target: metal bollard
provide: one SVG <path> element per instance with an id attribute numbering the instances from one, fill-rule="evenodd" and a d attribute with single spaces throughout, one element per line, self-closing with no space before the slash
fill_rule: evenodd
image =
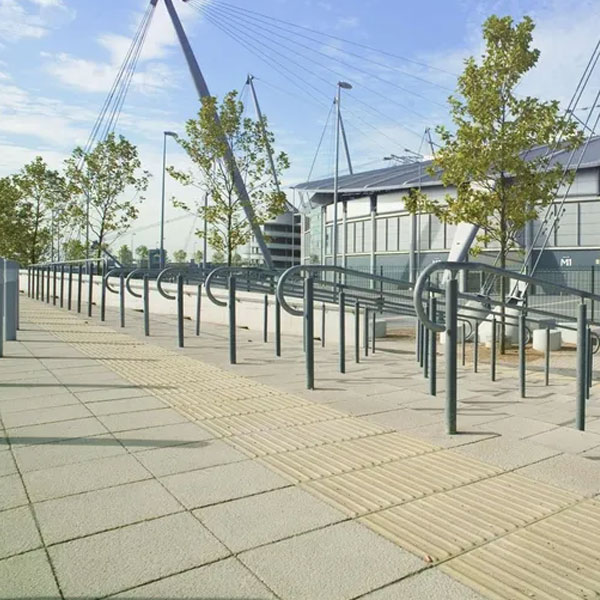
<path id="1" fill-rule="evenodd" d="M 545 357 L 544 372 L 545 386 L 549 385 L 550 361 L 550 338 L 551 338 L 550 334 L 551 330 L 548 326 L 546 329 L 546 336 Z"/>
<path id="2" fill-rule="evenodd" d="M 50 294 L 51 284 L 50 279 L 51 281 L 50 274 L 50 267 L 47 268 L 46 290 L 46 303 L 49 304 L 50 302 Z"/>
<path id="3" fill-rule="evenodd" d="M 479 334 L 478 330 L 479 326 L 479 322 L 475 321 L 474 331 L 473 350 L 473 372 L 476 373 L 478 372 L 479 344 Z"/>
<path id="4" fill-rule="evenodd" d="M 53 276 L 53 284 L 52 303 L 55 307 L 56 306 L 57 294 L 57 270 L 56 266 L 52 266 Z"/>
<path id="5" fill-rule="evenodd" d="M 77 312 L 81 314 L 82 296 L 82 283 L 83 269 L 83 265 L 79 264 L 79 274 L 77 288 Z"/>
<path id="6" fill-rule="evenodd" d="M 360 304 L 357 299 L 355 302 L 355 329 L 354 333 L 355 339 L 355 362 L 358 363 L 360 362 L 360 339 L 359 341 L 360 333 Z"/>
<path id="7" fill-rule="evenodd" d="M 119 276 L 119 307 L 120 325 L 121 329 L 125 327 L 125 277 L 122 272 Z"/>
<path id="8" fill-rule="evenodd" d="M 88 298 L 87 305 L 88 303 L 87 313 L 88 317 L 92 317 L 93 297 L 93 280 L 94 274 L 93 263 L 88 263 Z"/>
<path id="9" fill-rule="evenodd" d="M 4 314 L 5 306 L 4 308 L 5 288 L 4 274 L 5 272 L 4 259 L 0 258 L 0 357 L 4 356 Z"/>
<path id="10" fill-rule="evenodd" d="M 461 360 L 462 366 L 466 366 L 466 326 L 464 322 L 463 322 L 461 326 Z"/>
<path id="11" fill-rule="evenodd" d="M 321 330 L 321 346 L 325 348 L 325 338 L 326 316 L 326 307 L 325 303 L 322 303 L 322 309 Z"/>
<path id="12" fill-rule="evenodd" d="M 60 300 L 59 307 L 62 308 L 64 307 L 64 290 L 65 276 L 65 272 L 64 265 L 61 265 L 60 289 Z"/>
<path id="13" fill-rule="evenodd" d="M 429 345 L 429 382 L 430 394 L 435 397 L 437 393 L 437 335 L 435 331 L 430 331 L 429 334 L 430 338 Z M 435 297 L 432 297 L 430 301 L 429 310 L 429 314 L 430 320 L 434 322 L 436 321 L 437 306 L 437 301 Z"/>
<path id="14" fill-rule="evenodd" d="M 281 307 L 278 299 L 276 295 L 275 300 L 275 353 L 277 357 L 281 357 Z"/>
<path id="15" fill-rule="evenodd" d="M 235 307 L 236 299 L 236 279 L 234 275 L 230 275 L 229 280 L 229 296 L 228 300 L 229 316 L 229 350 L 230 364 L 236 364 L 237 360 L 236 351 L 236 305 Z"/>
<path id="16" fill-rule="evenodd" d="M 201 324 L 201 315 L 202 293 L 202 285 L 201 283 L 197 285 L 197 290 L 196 313 L 196 323 L 195 332 L 196 336 L 200 336 Z"/>
<path id="17" fill-rule="evenodd" d="M 306 372 L 306 379 L 307 389 L 314 390 L 314 282 L 312 277 L 305 278 L 304 301 L 304 325 Z"/>
<path id="18" fill-rule="evenodd" d="M 149 337 L 150 333 L 150 326 L 149 303 L 149 277 L 147 274 L 143 276 L 143 303 L 144 325 L 144 335 Z"/>
<path id="19" fill-rule="evenodd" d="M 586 355 L 587 360 L 586 369 L 587 376 L 586 387 L 586 399 L 589 400 L 590 398 L 590 393 L 592 382 L 592 372 L 593 352 L 592 343 L 591 330 L 588 326 L 587 332 L 586 347 L 587 354 Z"/>
<path id="20" fill-rule="evenodd" d="M 446 416 L 447 434 L 457 434 L 457 324 L 458 282 L 455 278 L 448 281 L 446 292 L 446 338 L 445 342 L 446 368 Z"/>
<path id="21" fill-rule="evenodd" d="M 490 366 L 491 372 L 491 381 L 496 381 L 496 369 L 497 339 L 497 323 L 495 315 L 492 319 L 491 354 Z"/>
<path id="22" fill-rule="evenodd" d="M 263 319 L 263 343 L 268 343 L 268 311 L 269 305 L 268 296 L 266 293 L 264 296 Z"/>
<path id="23" fill-rule="evenodd" d="M 421 329 L 420 328 L 420 322 L 417 318 L 415 325 L 415 359 L 418 363 L 419 360 L 420 350 L 420 333 Z"/>
<path id="24" fill-rule="evenodd" d="M 581 431 L 585 430 L 586 388 L 587 383 L 586 364 L 587 359 L 586 354 L 587 320 L 586 305 L 582 302 L 579 306 L 577 325 L 577 347 L 576 370 L 577 391 L 576 398 L 576 428 Z"/>
<path id="25" fill-rule="evenodd" d="M 68 281 L 67 300 L 67 308 L 70 312 L 72 308 L 72 291 L 73 273 L 73 269 L 72 265 L 69 265 Z"/>
<path id="26" fill-rule="evenodd" d="M 423 369 L 424 355 L 424 329 L 423 324 L 419 321 L 419 354 L 418 358 L 419 366 Z"/>
<path id="27" fill-rule="evenodd" d="M 423 364 L 423 374 L 426 379 L 429 377 L 429 351 L 430 333 L 428 329 L 424 328 L 423 331 L 423 336 L 422 343 L 424 355 Z M 430 299 L 428 299 L 427 304 L 427 311 L 429 313 Z"/>
<path id="28" fill-rule="evenodd" d="M 364 356 L 368 358 L 369 352 L 369 308 L 365 306 L 364 313 L 363 334 Z"/>
<path id="29" fill-rule="evenodd" d="M 35 267 L 35 273 L 34 277 L 35 285 L 34 283 L 35 290 L 35 294 L 34 298 L 39 301 L 40 293 L 40 271 L 39 267 Z"/>
<path id="30" fill-rule="evenodd" d="M 107 283 L 107 273 L 103 273 L 101 280 L 101 299 L 100 314 L 100 318 L 101 322 L 104 322 L 106 317 L 106 305 Z"/>
<path id="31" fill-rule="evenodd" d="M 0 319 L 4 318 L 4 341 L 15 341 L 17 338 L 17 308 L 18 286 L 18 263 L 5 259 L 1 268 L 3 269 L 4 285 L 3 293 L 4 311 L 0 313 Z"/>
<path id="32" fill-rule="evenodd" d="M 41 302 L 44 302 L 45 288 L 45 269 L 44 269 L 40 267 L 39 269 L 40 273 L 40 291 L 39 298 Z"/>
<path id="33" fill-rule="evenodd" d="M 345 368 L 345 293 L 341 290 L 338 297 L 339 330 L 339 367 L 340 373 L 344 374 L 346 369 Z"/>
<path id="34" fill-rule="evenodd" d="M 28 267 L 27 270 L 27 296 L 30 297 L 31 297 L 31 267 Z"/>
<path id="35" fill-rule="evenodd" d="M 519 343 L 518 345 L 519 367 L 520 398 L 526 398 L 526 349 L 525 345 L 526 339 L 526 318 L 524 314 L 519 314 L 518 328 Z"/>

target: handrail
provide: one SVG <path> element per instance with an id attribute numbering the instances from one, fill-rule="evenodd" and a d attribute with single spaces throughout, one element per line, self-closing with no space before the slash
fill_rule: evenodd
<path id="1" fill-rule="evenodd" d="M 229 266 L 220 266 L 210 271 L 205 280 L 205 291 L 208 298 L 217 306 L 226 307 L 227 303 L 216 298 L 212 292 L 211 285 L 217 274 L 222 273 L 229 273 L 231 274 L 245 272 L 254 272 L 273 276 L 275 275 L 274 271 L 260 267 L 251 267 Z"/>
<path id="2" fill-rule="evenodd" d="M 462 271 L 482 271 L 533 284 L 546 286 L 588 300 L 600 301 L 600 295 L 595 294 L 560 284 L 539 279 L 531 276 L 513 272 L 482 263 L 472 262 L 468 263 L 445 261 L 441 261 L 430 265 L 422 271 L 415 285 L 413 296 L 415 310 L 418 317 L 425 327 L 438 333 L 445 331 L 445 326 L 430 320 L 423 306 L 422 296 L 426 282 L 434 271 L 447 270 L 455 272 Z M 524 312 L 522 308 L 515 306 L 519 311 Z"/>
<path id="3" fill-rule="evenodd" d="M 127 290 L 133 297 L 142 299 L 143 295 L 133 291 L 130 285 L 130 281 L 134 274 L 142 272 L 147 272 L 149 269 L 140 268 L 136 268 L 129 273 L 126 278 L 125 282 L 125 286 Z"/>
<path id="4" fill-rule="evenodd" d="M 160 272 L 157 277 L 156 282 L 157 289 L 160 294 L 165 298 L 169 300 L 176 300 L 177 297 L 166 292 L 162 287 L 162 280 L 167 273 L 172 272 L 178 271 L 182 270 L 175 267 L 167 267 Z"/>
<path id="5" fill-rule="evenodd" d="M 106 287 L 110 292 L 115 294 L 119 294 L 118 290 L 114 289 L 110 286 L 109 281 L 110 276 L 118 272 L 120 275 L 123 270 L 123 268 L 116 267 L 108 271 L 104 277 L 104 282 Z"/>

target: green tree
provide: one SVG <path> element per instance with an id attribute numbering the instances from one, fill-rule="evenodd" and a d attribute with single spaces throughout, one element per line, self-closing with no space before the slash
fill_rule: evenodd
<path id="1" fill-rule="evenodd" d="M 27 205 L 22 202 L 20 190 L 16 187 L 10 177 L 0 178 L 0 255 L 23 264 L 30 263 L 30 244 L 31 232 L 30 227 L 31 223 L 30 214 Z"/>
<path id="2" fill-rule="evenodd" d="M 21 243 L 27 244 L 28 250 L 28 258 L 31 263 L 39 262 L 46 254 L 66 216 L 66 203 L 69 197 L 69 190 L 64 178 L 57 171 L 49 169 L 42 157 L 38 156 L 32 162 L 25 165 L 17 174 L 12 177 L 12 185 L 18 190 L 19 198 L 19 207 L 18 212 L 25 217 L 18 222 L 22 228 L 14 233 L 22 237 Z M 24 209 L 26 216 L 21 213 Z"/>
<path id="3" fill-rule="evenodd" d="M 184 185 L 191 185 L 201 189 L 211 197 L 211 203 L 206 207 L 199 203 L 192 207 L 184 202 L 175 200 L 174 205 L 197 214 L 209 224 L 208 242 L 213 250 L 223 253 L 227 264 L 231 264 L 236 248 L 247 243 L 252 238 L 252 227 L 245 214 L 243 200 L 237 193 L 234 176 L 236 163 L 248 191 L 249 202 L 255 214 L 257 224 L 262 224 L 285 211 L 286 203 L 286 194 L 273 188 L 268 156 L 268 152 L 275 144 L 274 134 L 269 131 L 267 120 L 263 117 L 263 123 L 243 116 L 243 105 L 238 99 L 238 92 L 232 91 L 226 94 L 220 105 L 215 97 L 204 97 L 197 118 L 188 120 L 186 124 L 187 139 L 177 138 L 178 143 L 185 150 L 195 167 L 195 171 L 183 172 L 169 166 L 169 174 Z M 278 177 L 290 166 L 286 153 L 280 152 L 273 157 Z M 227 141 L 232 149 L 233 159 L 227 151 Z M 198 237 L 203 237 L 204 231 L 196 231 Z"/>
<path id="4" fill-rule="evenodd" d="M 431 212 L 446 223 L 470 223 L 480 228 L 471 252 L 476 255 L 486 244 L 495 243 L 499 248 L 499 265 L 504 269 L 508 253 L 519 246 L 522 233 L 526 223 L 537 218 L 539 211 L 552 203 L 563 175 L 563 166 L 552 163 L 552 152 L 530 153 L 531 148 L 546 144 L 551 149 L 571 149 L 581 144 L 584 138 L 573 121 L 561 116 L 558 102 L 518 96 L 514 91 L 525 74 L 537 64 L 540 52 L 532 47 L 533 21 L 528 16 L 516 24 L 511 17 L 490 16 L 483 25 L 484 52 L 479 63 L 472 56 L 465 61 L 465 68 L 458 80 L 458 94 L 449 98 L 455 132 L 441 126 L 436 129 L 444 144 L 436 155 L 429 170 L 431 175 L 440 176 L 444 185 L 456 188 L 456 196 L 447 195 L 443 202 L 431 200 L 419 191 L 412 191 L 405 200 L 410 212 Z M 501 277 L 501 295 L 506 299 L 506 281 Z M 503 349 L 505 336 L 501 335 Z M 502 312 L 503 332 L 505 320 Z"/>
<path id="5" fill-rule="evenodd" d="M 65 260 L 84 260 L 86 257 L 86 248 L 85 244 L 81 241 L 76 239 L 71 239 L 63 244 L 63 252 Z"/>
<path id="6" fill-rule="evenodd" d="M 149 250 L 147 246 L 143 245 L 139 245 L 135 250 L 135 253 L 139 261 L 141 266 L 148 263 L 149 254 Z"/>
<path id="7" fill-rule="evenodd" d="M 204 256 L 203 251 L 198 249 L 194 252 L 193 257 L 194 262 L 198 264 L 202 263 L 203 261 Z"/>
<path id="8" fill-rule="evenodd" d="M 224 252 L 218 249 L 213 252 L 211 262 L 215 264 L 224 264 L 226 260 Z"/>
<path id="9" fill-rule="evenodd" d="M 134 261 L 133 259 L 133 255 L 129 246 L 125 244 L 119 248 L 117 255 L 119 262 L 123 265 L 132 265 Z"/>
<path id="10" fill-rule="evenodd" d="M 187 252 L 183 250 L 178 250 L 173 253 L 174 261 L 177 263 L 185 263 L 187 259 Z"/>
<path id="11" fill-rule="evenodd" d="M 98 257 L 105 242 L 106 235 L 110 233 L 123 233 L 138 216 L 138 206 L 143 200 L 142 193 L 147 189 L 149 176 L 147 171 L 142 170 L 137 147 L 122 136 L 117 137 L 111 133 L 90 151 L 86 152 L 78 146 L 66 162 L 66 174 L 78 197 L 71 207 L 71 213 L 78 222 L 85 227 L 89 224 L 90 231 L 95 238 L 95 246 Z"/>

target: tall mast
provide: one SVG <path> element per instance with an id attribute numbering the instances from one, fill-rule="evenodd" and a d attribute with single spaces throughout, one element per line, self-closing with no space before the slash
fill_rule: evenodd
<path id="1" fill-rule="evenodd" d="M 350 176 L 353 174 L 353 170 L 351 162 L 349 147 L 347 139 L 343 120 L 341 110 L 339 116 L 340 127 L 347 161 Z"/>
<path id="2" fill-rule="evenodd" d="M 263 236 L 260 226 L 256 222 L 255 214 L 247 190 L 228 141 L 224 138 L 227 159 L 233 167 L 234 184 L 247 218 L 251 225 L 254 236 L 261 250 L 267 268 L 273 268 L 272 258 Z M 209 90 L 177 13 L 173 4 L 172 0 L 164 0 L 168 12 L 174 27 L 196 89 L 201 99 L 210 96 Z M 215 121 L 219 124 L 219 117 L 215 112 Z M 158 0 L 151 0 L 154 5 Z"/>

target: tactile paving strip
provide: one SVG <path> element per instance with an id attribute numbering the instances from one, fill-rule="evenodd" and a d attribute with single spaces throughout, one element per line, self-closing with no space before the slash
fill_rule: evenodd
<path id="1" fill-rule="evenodd" d="M 396 433 L 389 433 L 368 437 L 266 456 L 262 460 L 285 476 L 297 483 L 331 476 L 385 463 L 404 458 L 439 450 L 436 446 Z"/>
<path id="2" fill-rule="evenodd" d="M 508 473 L 398 506 L 364 517 L 363 521 L 381 534 L 414 553 L 426 554 L 434 561 L 445 560 L 538 520 L 572 504 L 581 498 L 551 486 L 535 482 L 514 473 Z"/>
<path id="3" fill-rule="evenodd" d="M 588 500 L 454 559 L 442 566 L 444 571 L 494 600 L 595 600 L 600 597 L 600 503 Z"/>
<path id="4" fill-rule="evenodd" d="M 317 494 L 350 516 L 358 516 L 449 489 L 501 473 L 501 469 L 461 456 L 451 451 L 442 451 L 409 458 L 375 467 L 309 482 L 302 484 L 305 488 Z"/>

